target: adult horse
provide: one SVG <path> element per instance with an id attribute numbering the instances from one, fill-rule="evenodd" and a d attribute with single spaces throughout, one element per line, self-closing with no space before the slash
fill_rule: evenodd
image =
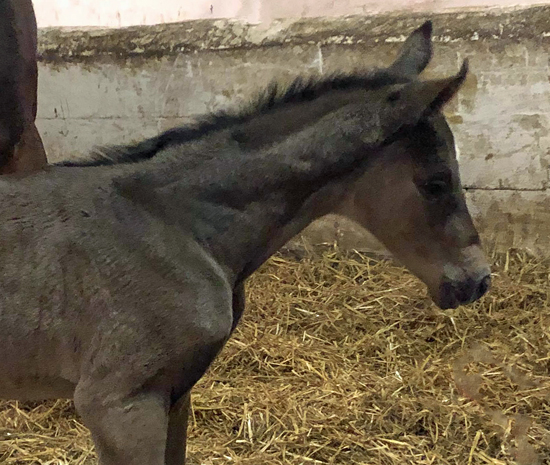
<path id="1" fill-rule="evenodd" d="M 37 39 L 37 25 L 31 0 L 1 0 L 0 5 L 0 85 L 2 90 L 0 94 L 0 174 L 29 172 L 37 170 L 45 166 L 47 161 L 41 138 L 35 125 L 37 106 L 37 61 L 36 57 Z"/>
<path id="2" fill-rule="evenodd" d="M 245 112 L 211 116 L 197 125 L 172 130 L 131 147 L 115 147 L 88 163 L 66 163 L 22 179 L 0 178 L 0 195 L 10 200 L 0 205 L 0 289 L 0 397 L 10 399 L 74 398 L 76 408 L 90 430 L 102 465 L 182 465 L 185 461 L 185 440 L 190 392 L 230 336 L 244 310 L 244 282 L 272 253 L 315 219 L 330 212 L 341 212 L 365 226 L 403 263 L 426 284 L 435 302 L 443 309 L 469 303 L 481 297 L 489 287 L 490 271 L 463 197 L 452 133 L 440 110 L 457 91 L 468 73 L 465 64 L 456 76 L 423 82 L 417 78 L 431 58 L 431 25 L 428 21 L 408 38 L 401 54 L 389 69 L 304 82 L 300 80 L 283 90 L 273 87 Z"/>

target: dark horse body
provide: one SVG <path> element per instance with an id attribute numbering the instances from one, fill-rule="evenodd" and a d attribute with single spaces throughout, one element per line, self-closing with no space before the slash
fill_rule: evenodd
<path id="1" fill-rule="evenodd" d="M 31 0 L 1 0 L 0 5 L 0 84 L 1 88 L 0 97 L 0 174 L 31 172 L 44 167 L 47 162 L 42 141 L 35 125 L 37 106 L 37 25 Z"/>
<path id="2" fill-rule="evenodd" d="M 132 147 L 113 148 L 95 162 L 54 167 L 18 181 L 0 177 L 0 195 L 7 200 L 0 208 L 0 252 L 2 259 L 0 310 L 0 397 L 10 399 L 74 398 L 76 408 L 91 432 L 102 465 L 182 465 L 185 460 L 185 438 L 190 392 L 229 337 L 244 310 L 244 282 L 272 253 L 315 219 L 330 212 L 340 212 L 366 226 L 427 285 L 436 303 L 445 309 L 471 302 L 485 293 L 489 284 L 489 269 L 464 201 L 451 132 L 440 111 L 465 79 L 466 66 L 453 78 L 421 82 L 416 78 L 431 58 L 431 23 L 427 23 L 411 35 L 398 59 L 390 69 L 366 75 L 345 76 L 304 84 L 298 81 L 280 95 L 275 88 L 250 112 L 234 116 L 220 115 L 193 128 L 176 129 Z"/>

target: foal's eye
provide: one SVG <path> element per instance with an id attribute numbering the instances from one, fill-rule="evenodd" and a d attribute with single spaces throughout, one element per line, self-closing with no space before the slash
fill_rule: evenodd
<path id="1" fill-rule="evenodd" d="M 437 200 L 444 196 L 450 191 L 450 187 L 448 183 L 442 180 L 433 180 L 421 185 L 420 189 L 423 195 L 429 200 Z"/>

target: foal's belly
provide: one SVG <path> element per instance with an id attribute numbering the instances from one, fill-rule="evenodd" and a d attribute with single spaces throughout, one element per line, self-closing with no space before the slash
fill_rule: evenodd
<path id="1" fill-rule="evenodd" d="M 45 377 L 35 377 L 25 376 L 10 378 L 9 374 L 2 374 L 2 379 L 0 379 L 0 399 L 7 400 L 30 401 L 39 401 L 53 399 L 72 399 L 75 388 L 75 384 L 67 380 L 61 378 Z"/>
<path id="2" fill-rule="evenodd" d="M 6 326 L 2 327 L 0 318 L 0 399 L 9 400 L 42 400 L 60 398 L 72 398 L 79 376 L 78 361 L 70 351 L 51 334 L 45 334 L 39 331 L 28 333 L 26 340 L 16 331 L 10 331 Z"/>
<path id="3" fill-rule="evenodd" d="M 72 398 L 78 378 L 75 370 L 71 363 L 66 363 L 63 367 L 63 360 L 53 356 L 54 351 L 45 351 L 44 357 L 37 355 L 34 350 L 29 350 L 24 343 L 18 344 L 19 351 L 9 350 L 6 346 L 2 347 L 2 337 L 0 334 L 0 399 L 9 400 L 33 400 L 31 401 L 61 398 Z"/>

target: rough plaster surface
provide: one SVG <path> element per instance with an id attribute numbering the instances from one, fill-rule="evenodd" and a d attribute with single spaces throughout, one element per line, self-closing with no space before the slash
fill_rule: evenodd
<path id="1" fill-rule="evenodd" d="M 355 0 L 128 0 L 114 0 L 108 1 L 86 0 L 33 0 L 39 27 L 80 26 L 118 27 L 134 25 L 146 25 L 196 19 L 235 18 L 253 22 L 269 22 L 277 18 L 294 17 L 330 17 L 354 14 L 374 14 L 391 11 L 446 11 L 456 9 L 489 7 L 531 6 L 550 2 L 546 0 Z"/>
<path id="2" fill-rule="evenodd" d="M 203 20 L 149 27 L 135 27 L 117 30 L 71 30 L 47 29 L 39 31 L 40 76 L 38 125 L 43 135 L 51 161 L 82 156 L 94 145 L 132 142 L 193 119 L 197 115 L 234 105 L 242 105 L 273 79 L 287 81 L 299 74 L 317 75 L 390 64 L 406 34 L 426 18 L 421 14 L 402 16 L 394 14 L 382 16 L 288 20 L 274 22 L 269 27 L 230 20 Z M 425 76 L 455 73 L 464 57 L 470 58 L 471 73 L 459 96 L 448 108 L 448 115 L 455 131 L 463 180 L 468 190 L 468 199 L 484 235 L 501 248 L 511 246 L 525 247 L 538 254 L 550 255 L 550 213 L 546 213 L 550 155 L 550 84 L 549 80 L 550 6 L 510 11 L 495 10 L 431 15 L 435 28 L 435 57 Z M 374 248 L 374 242 L 347 221 L 327 217 L 307 231 L 311 241 L 337 241 L 346 247 Z"/>

